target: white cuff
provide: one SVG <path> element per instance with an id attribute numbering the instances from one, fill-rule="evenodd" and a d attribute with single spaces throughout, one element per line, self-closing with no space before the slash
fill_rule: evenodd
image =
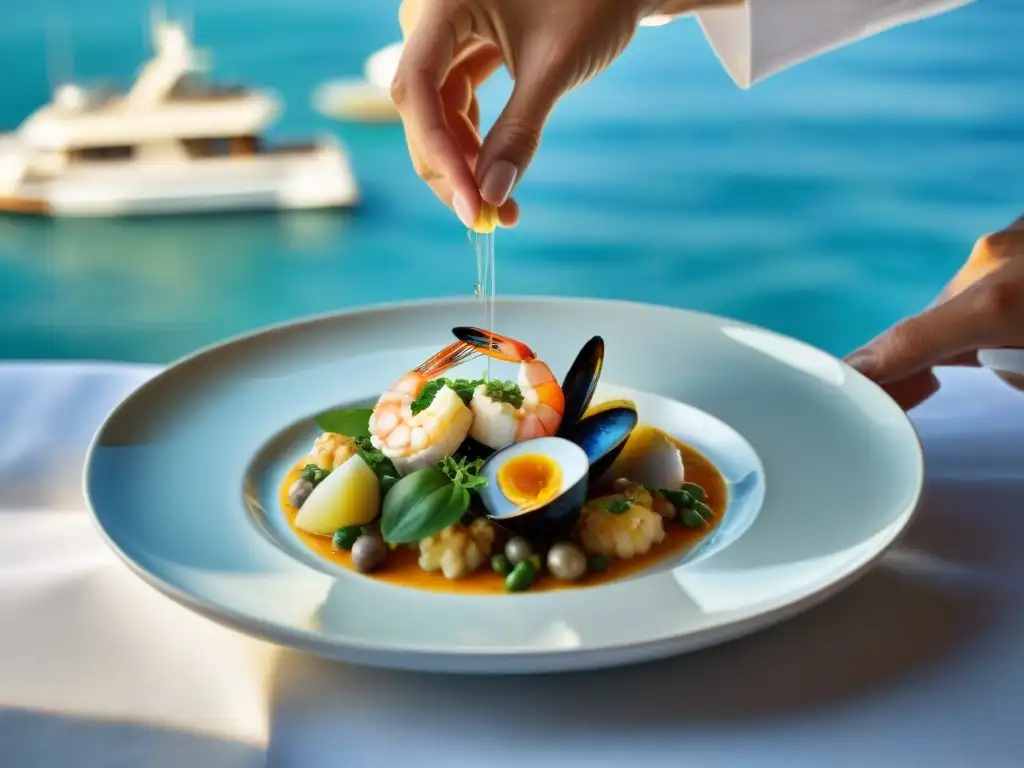
<path id="1" fill-rule="evenodd" d="M 974 0 L 748 0 L 739 4 L 701 10 L 696 13 L 699 23 L 714 51 L 733 80 L 742 88 L 748 88 L 755 83 L 786 68 L 857 40 L 877 34 L 899 25 L 929 17 L 967 4 Z"/>

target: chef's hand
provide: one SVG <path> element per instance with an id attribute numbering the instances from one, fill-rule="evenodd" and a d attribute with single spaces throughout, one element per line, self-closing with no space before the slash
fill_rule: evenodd
<path id="1" fill-rule="evenodd" d="M 977 350 L 988 348 L 1024 347 L 1024 216 L 1005 229 L 979 238 L 966 263 L 931 307 L 919 314 L 901 322 L 847 358 L 847 362 L 880 384 L 906 409 L 916 406 L 939 390 L 939 382 L 931 370 L 938 365 L 977 365 Z"/>
<path id="2" fill-rule="evenodd" d="M 545 122 L 560 97 L 607 67 L 630 42 L 642 17 L 661 6 L 666 0 L 404 0 L 398 14 L 406 42 L 390 92 L 401 116 L 415 169 L 444 203 L 450 206 L 467 226 L 472 226 L 484 201 L 499 208 L 499 220 L 505 227 L 516 224 L 519 207 L 509 196 L 515 184 L 522 177 L 538 147 Z M 483 141 L 479 132 L 479 110 L 475 91 L 503 62 L 516 82 L 511 97 L 492 129 Z M 697 7 L 703 0 L 680 3 Z"/>

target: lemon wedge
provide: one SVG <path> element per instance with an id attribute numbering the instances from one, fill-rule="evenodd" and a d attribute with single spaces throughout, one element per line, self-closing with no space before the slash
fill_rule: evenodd
<path id="1" fill-rule="evenodd" d="M 474 221 L 472 229 L 479 234 L 489 234 L 494 232 L 499 223 L 498 208 L 484 202 L 476 220 Z"/>

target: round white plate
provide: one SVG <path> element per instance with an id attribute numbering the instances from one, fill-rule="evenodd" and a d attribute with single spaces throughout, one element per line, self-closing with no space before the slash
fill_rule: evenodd
<path id="1" fill-rule="evenodd" d="M 215 620 L 280 644 L 351 662 L 426 671 L 516 673 L 593 668 L 663 657 L 731 639 L 788 617 L 828 596 L 858 575 L 894 541 L 914 514 L 922 487 L 923 463 L 918 437 L 906 416 L 883 391 L 837 359 L 793 339 L 724 318 L 655 306 L 596 300 L 526 298 L 499 301 L 496 330 L 526 341 L 560 375 L 589 336 L 600 334 L 607 344 L 602 395 L 628 389 L 637 397 L 641 419 L 656 423 L 706 453 L 726 473 L 731 497 L 720 531 L 701 548 L 671 565 L 615 584 L 547 593 L 494 596 L 437 594 L 392 586 L 332 566 L 304 550 L 288 530 L 273 497 L 286 466 L 307 449 L 316 432 L 311 416 L 329 408 L 372 402 L 390 382 L 451 341 L 450 328 L 479 322 L 483 309 L 473 300 L 430 301 L 317 317 L 243 336 L 185 358 L 145 384 L 116 408 L 100 429 L 86 461 L 85 492 L 97 521 L 111 545 L 143 579 L 173 598 Z"/>

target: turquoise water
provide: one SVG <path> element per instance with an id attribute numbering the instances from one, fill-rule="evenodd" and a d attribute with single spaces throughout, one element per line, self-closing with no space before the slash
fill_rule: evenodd
<path id="1" fill-rule="evenodd" d="M 966 256 L 977 235 L 1008 223 L 1024 210 L 1024 8 L 1019 0 L 983 0 L 962 10 L 893 31 L 799 66 L 744 92 L 732 85 L 692 20 L 641 32 L 631 49 L 602 77 L 566 98 L 552 118 L 539 155 L 517 195 L 524 210 L 519 228 L 497 233 L 498 293 L 538 293 L 630 298 L 730 315 L 788 333 L 841 354 L 930 301 Z M 197 44 L 212 49 L 216 77 L 272 87 L 287 101 L 287 113 L 270 135 L 281 139 L 332 130 L 350 149 L 366 202 L 353 214 L 254 215 L 135 221 L 45 221 L 0 217 L 0 357 L 166 361 L 227 335 L 306 314 L 393 300 L 472 293 L 476 264 L 464 230 L 413 174 L 398 126 L 348 126 L 317 117 L 309 105 L 312 90 L 326 79 L 358 74 L 366 55 L 397 38 L 396 0 L 197 0 L 192 3 Z M 148 3 L 122 0 L 86 4 L 67 0 L 5 0 L 0 35 L 0 130 L 9 130 L 48 97 L 45 60 L 46 18 L 74 45 L 74 73 L 81 79 L 126 83 L 145 53 Z M 510 83 L 501 77 L 484 92 L 484 120 L 493 120 Z"/>

